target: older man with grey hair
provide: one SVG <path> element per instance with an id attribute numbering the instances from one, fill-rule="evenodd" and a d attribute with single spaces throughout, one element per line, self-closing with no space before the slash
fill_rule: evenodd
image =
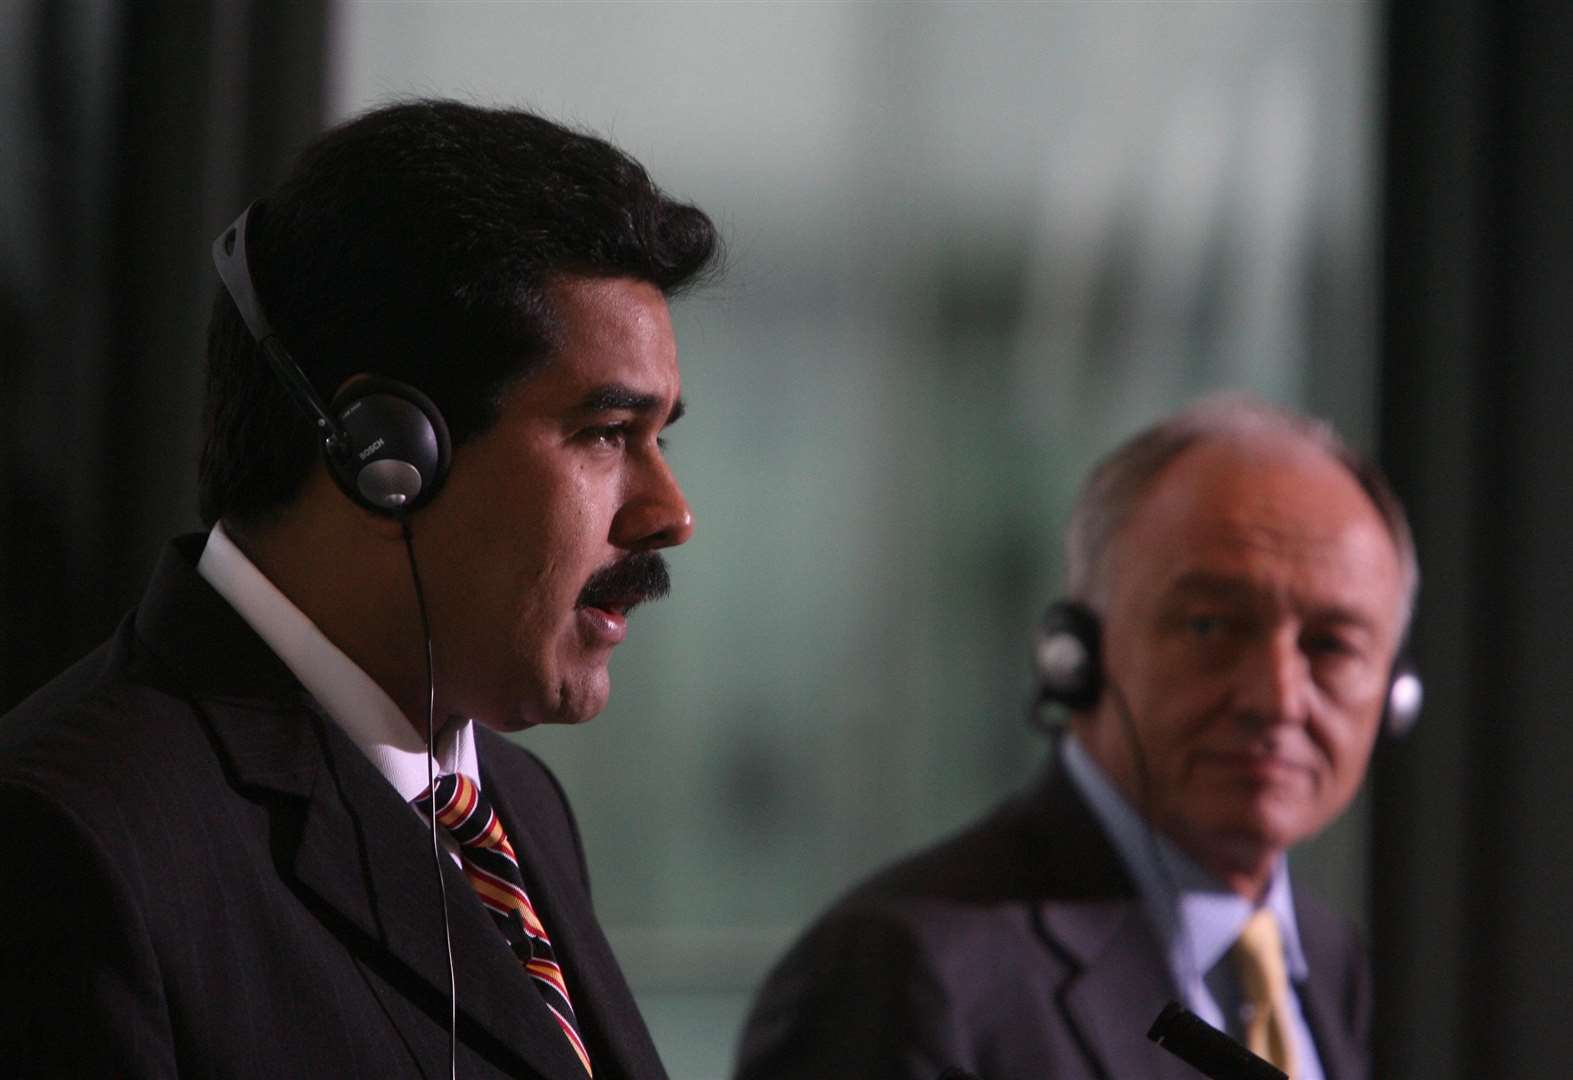
<path id="1" fill-rule="evenodd" d="M 1208 399 L 1162 420 L 1116 449 L 1087 478 L 1067 529 L 1067 599 L 1050 607 L 1039 641 L 1044 697 L 1070 711 L 1046 768 L 1030 787 L 969 828 L 863 882 L 820 919 L 767 977 L 741 1042 L 741 1080 L 811 1076 L 934 1079 L 947 1069 L 968 1069 L 984 1080 L 1197 1075 L 1144 1037 L 1165 1001 L 1175 998 L 1299 1080 L 1346 1080 L 1368 1076 L 1369 970 L 1354 930 L 1291 882 L 1285 853 L 1342 814 L 1361 784 L 1378 733 L 1403 687 L 1395 676 L 1419 576 L 1404 510 L 1376 469 L 1353 453 L 1326 424 L 1242 395 Z"/>

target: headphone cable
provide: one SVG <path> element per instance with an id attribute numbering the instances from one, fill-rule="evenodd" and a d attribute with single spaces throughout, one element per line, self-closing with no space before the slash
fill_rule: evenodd
<path id="1" fill-rule="evenodd" d="M 443 856 L 438 833 L 434 769 L 435 751 L 434 720 L 435 688 L 432 635 L 414 548 L 413 535 L 406 515 L 400 513 L 399 518 L 415 591 L 424 641 L 427 684 L 426 722 L 427 754 L 427 810 L 431 832 L 431 843 L 441 902 L 449 987 L 448 1001 L 449 1005 L 448 1032 L 449 1040 L 450 1080 L 456 1080 L 456 983 L 446 885 L 442 862 Z"/>
<path id="2" fill-rule="evenodd" d="M 1163 884 L 1174 900 L 1174 921 L 1180 941 L 1183 971 L 1179 973 L 1192 983 L 1201 981 L 1200 968 L 1191 934 L 1180 910 L 1181 890 L 1162 849 L 1153 820 L 1154 803 L 1151 777 L 1128 702 L 1122 690 L 1112 678 L 1105 674 L 1105 681 L 1128 740 L 1131 744 L 1139 797 L 1137 810 L 1143 826 L 1142 831 L 1150 857 Z M 1042 711 L 1046 695 L 1040 689 L 1027 705 L 1027 722 L 1029 726 L 1056 739 L 1065 732 L 1065 723 L 1045 718 Z M 1178 988 L 1183 997 L 1188 995 L 1184 986 Z"/>
<path id="3" fill-rule="evenodd" d="M 1180 941 L 1185 986 L 1177 988 L 1188 999 L 1191 985 L 1202 982 L 1199 962 L 1192 937 L 1182 909 L 1182 892 L 1160 843 L 1154 817 L 1154 787 L 1129 703 L 1121 687 L 1106 672 L 1105 681 L 1131 745 L 1140 796 L 1140 812 L 1150 856 L 1173 902 L 1172 913 Z"/>

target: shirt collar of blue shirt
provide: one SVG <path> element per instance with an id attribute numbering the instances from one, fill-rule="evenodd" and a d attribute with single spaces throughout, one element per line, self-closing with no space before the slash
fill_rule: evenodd
<path id="1" fill-rule="evenodd" d="M 1192 1010 L 1216 1026 L 1223 1027 L 1220 1011 L 1204 982 L 1207 974 L 1232 946 L 1255 907 L 1250 901 L 1226 888 L 1165 837 L 1157 832 L 1135 811 L 1073 733 L 1063 737 L 1061 752 L 1069 778 L 1085 799 L 1136 884 L 1150 923 L 1164 949 L 1171 976 Z M 1299 984 L 1305 980 L 1308 970 L 1297 927 L 1286 857 L 1279 859 L 1272 873 L 1263 905 L 1271 909 L 1280 924 L 1289 979 Z"/>

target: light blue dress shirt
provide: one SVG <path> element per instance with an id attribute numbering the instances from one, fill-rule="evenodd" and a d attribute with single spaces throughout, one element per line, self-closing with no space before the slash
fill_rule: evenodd
<path id="1" fill-rule="evenodd" d="M 1164 949 L 1172 983 L 1190 1010 L 1214 1026 L 1240 1038 L 1243 995 L 1232 963 L 1226 957 L 1255 908 L 1250 901 L 1222 885 L 1167 839 L 1159 834 L 1134 810 L 1076 738 L 1066 734 L 1061 749 L 1069 776 L 1092 810 L 1138 888 L 1151 926 Z M 1293 1080 L 1326 1080 L 1301 1002 L 1308 968 L 1298 932 L 1286 859 L 1280 858 L 1272 873 L 1263 905 L 1273 911 L 1281 930 L 1287 971 L 1291 985 L 1290 1010 L 1298 1067 L 1290 1072 Z"/>

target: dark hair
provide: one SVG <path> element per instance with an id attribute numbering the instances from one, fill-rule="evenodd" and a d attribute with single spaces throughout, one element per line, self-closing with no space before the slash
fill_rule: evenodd
<path id="1" fill-rule="evenodd" d="M 365 371 L 410 383 L 425 392 L 443 413 L 456 446 L 493 425 L 503 389 L 547 361 L 559 332 L 550 286 L 565 276 L 626 276 L 652 283 L 669 296 L 703 277 L 717 259 L 720 239 L 704 212 L 664 195 L 639 163 L 605 141 L 522 110 L 479 107 L 452 101 L 415 100 L 373 110 L 325 133 L 303 152 L 280 189 L 253 209 L 248 234 L 249 262 L 257 291 L 280 338 L 325 400 L 350 376 Z M 213 306 L 209 329 L 204 445 L 198 472 L 202 518 L 258 524 L 294 499 L 319 449 L 313 426 L 270 369 L 222 287 Z"/>

